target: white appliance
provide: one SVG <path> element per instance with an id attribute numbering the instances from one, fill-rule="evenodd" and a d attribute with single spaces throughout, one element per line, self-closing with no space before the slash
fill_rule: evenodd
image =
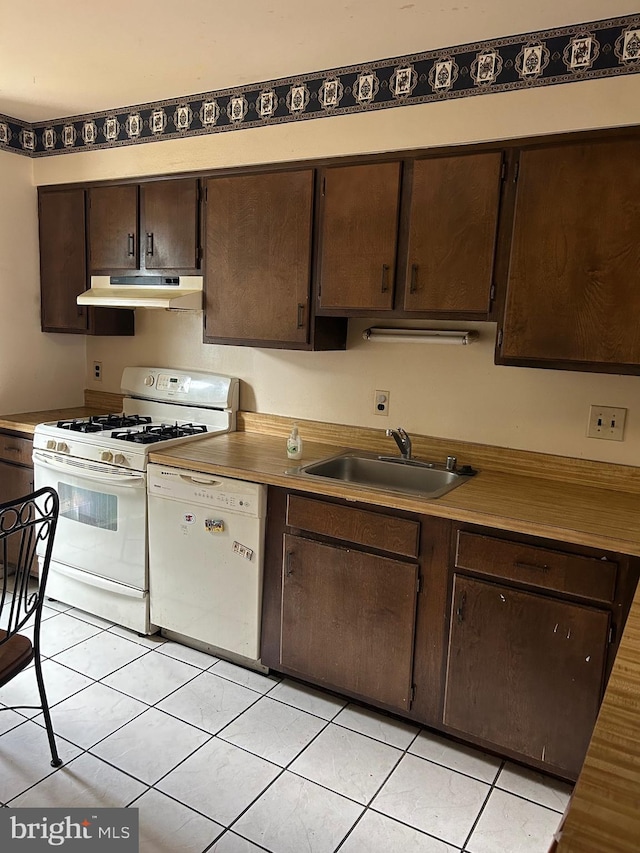
<path id="1" fill-rule="evenodd" d="M 33 459 L 36 488 L 52 485 L 60 496 L 60 513 L 48 578 L 47 595 L 143 634 L 158 630 L 149 617 L 146 468 L 150 450 L 165 448 L 235 430 L 239 382 L 236 378 L 212 374 L 142 367 L 124 369 L 121 388 L 125 395 L 122 413 L 41 424 L 35 427 Z"/>
<path id="2" fill-rule="evenodd" d="M 203 276 L 193 276 L 128 275 L 130 276 L 91 276 L 91 288 L 78 295 L 77 304 L 83 306 L 101 306 L 121 308 L 145 308 L 175 310 L 203 310 Z"/>
<path id="3" fill-rule="evenodd" d="M 264 532 L 266 508 L 266 487 L 258 484 L 151 464 L 148 468 L 149 556 L 151 619 L 168 636 L 187 641 L 196 641 L 224 657 L 259 668 Z"/>

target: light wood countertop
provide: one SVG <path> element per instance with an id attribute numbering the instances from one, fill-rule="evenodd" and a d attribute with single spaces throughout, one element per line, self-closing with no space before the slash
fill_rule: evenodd
<path id="1" fill-rule="evenodd" d="M 638 586 L 585 760 L 568 809 L 556 853 L 637 853 L 640 849 L 640 586 Z"/>
<path id="2" fill-rule="evenodd" d="M 0 417 L 0 429 L 7 429 L 22 433 L 32 437 L 36 424 L 64 420 L 87 418 L 93 415 L 101 415 L 111 412 L 120 412 L 122 405 L 122 395 L 105 392 L 95 392 L 85 389 L 85 398 L 83 406 L 63 408 L 5 415 Z"/>
<path id="3" fill-rule="evenodd" d="M 14 431 L 33 436 L 36 424 L 66 419 L 73 419 L 86 418 L 92 415 L 104 414 L 104 412 L 85 406 L 52 410 L 6 415 L 0 418 L 0 428 Z"/>

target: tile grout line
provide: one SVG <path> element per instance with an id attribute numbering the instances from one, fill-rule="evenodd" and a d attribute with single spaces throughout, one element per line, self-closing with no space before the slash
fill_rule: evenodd
<path id="1" fill-rule="evenodd" d="M 481 806 L 474 822 L 462 846 L 462 850 L 466 850 L 467 846 L 469 843 L 492 794 L 495 789 L 495 785 L 503 769 L 506 765 L 506 760 L 502 760 L 491 784 L 488 792 Z"/>
<path id="2" fill-rule="evenodd" d="M 422 730 L 421 726 L 414 736 L 407 745 L 405 749 L 401 750 L 401 754 L 398 760 L 391 769 L 366 804 L 364 810 L 336 848 L 334 853 L 338 853 L 349 837 L 364 818 L 369 811 L 378 814 L 384 814 L 372 809 L 372 803 L 393 774 L 404 757 L 409 754 L 409 750 L 414 744 L 418 738 Z M 414 830 L 421 833 L 416 827 L 409 827 Z M 382 816 L 393 820 L 396 818 L 391 818 L 387 815 Z M 408 827 L 403 821 L 397 821 Z M 428 838 L 428 834 L 424 833 Z"/>

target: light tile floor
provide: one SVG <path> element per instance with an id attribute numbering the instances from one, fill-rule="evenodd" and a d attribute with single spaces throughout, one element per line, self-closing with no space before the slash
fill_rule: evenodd
<path id="1" fill-rule="evenodd" d="M 0 712 L 0 803 L 4 806 L 134 806 L 140 810 L 140 853 L 260 853 L 457 853 L 546 853 L 570 794 L 569 786 L 389 717 L 285 679 L 261 675 L 161 638 L 144 638 L 57 602 L 47 601 L 42 626 L 43 669 L 63 767 L 51 769 L 42 715 L 34 710 Z M 0 705 L 36 704 L 38 699 L 32 667 L 0 690 Z"/>

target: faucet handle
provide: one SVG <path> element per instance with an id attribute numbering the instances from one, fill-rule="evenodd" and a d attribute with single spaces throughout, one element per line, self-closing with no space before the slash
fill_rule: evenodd
<path id="1" fill-rule="evenodd" d="M 456 467 L 457 461 L 457 457 L 453 456 L 447 456 L 446 463 L 445 467 L 447 471 L 454 471 Z"/>

